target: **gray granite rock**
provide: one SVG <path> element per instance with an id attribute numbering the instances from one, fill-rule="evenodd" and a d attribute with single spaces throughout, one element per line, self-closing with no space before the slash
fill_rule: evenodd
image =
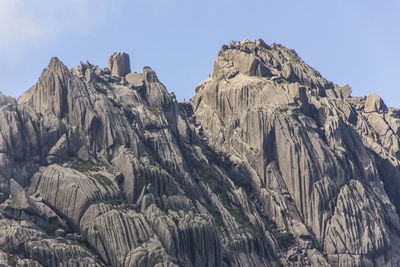
<path id="1" fill-rule="evenodd" d="M 120 77 L 126 77 L 124 76 L 131 72 L 129 55 L 123 52 L 117 52 L 110 56 L 108 64 L 108 68 L 111 72 L 112 75 Z"/>
<path id="2" fill-rule="evenodd" d="M 54 57 L 35 85 L 17 100 L 0 95 L 0 260 L 27 266 L 360 266 L 398 266 L 400 261 L 400 219 L 397 211 L 400 207 L 400 110 L 385 106 L 381 98 L 373 94 L 367 97 L 351 97 L 351 88 L 338 86 L 327 80 L 299 58 L 295 51 L 276 44 L 268 45 L 261 40 L 250 41 L 246 39 L 222 47 L 215 62 L 213 75 L 198 85 L 191 103 L 178 103 L 174 94 L 168 92 L 151 68 L 145 67 L 142 73 L 131 73 L 128 54 L 113 53 L 105 70 L 86 62 L 71 70 Z"/>
<path id="3" fill-rule="evenodd" d="M 144 84 L 143 74 L 137 73 L 130 73 L 126 75 L 126 79 L 128 83 L 132 85 L 135 89 L 139 89 L 143 88 Z"/>
<path id="4" fill-rule="evenodd" d="M 370 94 L 367 98 L 365 104 L 364 111 L 367 112 L 380 112 L 385 110 L 386 108 L 386 107 L 382 100 L 378 95 L 374 94 Z"/>
<path id="5" fill-rule="evenodd" d="M 350 86 L 340 87 L 324 79 L 300 59 L 295 52 L 278 45 L 267 46 L 259 41 L 234 42 L 221 50 L 215 64 L 213 76 L 200 84 L 196 89 L 196 95 L 191 99 L 197 121 L 202 126 L 208 142 L 218 150 L 224 153 L 249 173 L 249 180 L 266 214 L 274 220 L 278 229 L 286 229 L 295 235 L 297 249 L 310 250 L 315 242 L 327 255 L 326 259 L 318 251 L 313 260 L 303 254 L 286 254 L 290 262 L 296 262 L 301 265 L 319 262 L 324 265 L 330 264 L 342 266 L 394 265 L 398 264 L 399 237 L 396 233 L 398 216 L 393 213 L 398 206 L 397 189 L 399 158 L 398 148 L 399 140 L 394 129 L 398 129 L 396 113 L 386 107 L 380 97 L 373 94 L 363 99 L 350 98 Z M 266 67 L 270 74 L 262 74 L 254 70 L 260 63 Z M 380 199 L 371 200 L 371 194 L 380 195 Z M 391 218 L 391 223 L 384 223 L 381 218 Z M 384 257 L 388 251 L 392 255 L 389 259 Z M 384 163 L 387 169 L 381 168 Z"/>

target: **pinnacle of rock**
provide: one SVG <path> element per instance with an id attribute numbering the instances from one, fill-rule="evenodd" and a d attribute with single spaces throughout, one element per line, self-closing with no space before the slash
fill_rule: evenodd
<path id="1" fill-rule="evenodd" d="M 387 107 L 378 95 L 372 94 L 367 97 L 351 96 L 350 85 L 340 86 L 325 79 L 298 56 L 296 52 L 281 45 L 267 45 L 261 40 L 245 40 L 222 46 L 214 65 L 214 74 L 199 84 L 190 103 L 177 103 L 174 93 L 169 93 L 151 67 L 144 67 L 142 73 L 130 73 L 129 58 L 126 53 L 115 53 L 110 57 L 109 68 L 103 69 L 88 62 L 70 70 L 57 58 L 52 58 L 36 84 L 17 100 L 0 94 L 0 265 L 33 266 L 262 266 L 400 266 L 400 110 Z"/>
<path id="2" fill-rule="evenodd" d="M 18 98 L 18 103 L 23 104 L 21 103 L 27 104 L 39 112 L 52 111 L 57 117 L 63 117 L 68 111 L 67 99 L 68 93 L 68 84 L 67 82 L 71 76 L 68 68 L 56 57 L 52 57 L 47 68 L 43 70 L 38 82 L 27 92 Z"/>
<path id="3" fill-rule="evenodd" d="M 240 73 L 249 76 L 253 76 L 280 79 L 286 82 L 298 82 L 311 88 L 322 90 L 326 88 L 333 87 L 332 83 L 321 77 L 319 73 L 309 66 L 299 57 L 295 51 L 278 44 L 266 45 L 262 39 L 251 41 L 246 39 L 241 42 L 232 41 L 227 45 L 223 45 L 214 64 L 214 69 L 213 76 L 231 78 Z"/>
<path id="4" fill-rule="evenodd" d="M 131 72 L 129 55 L 127 53 L 121 52 L 117 52 L 115 53 L 109 57 L 108 68 L 111 72 L 112 75 L 120 77 L 124 77 Z"/>
<path id="5" fill-rule="evenodd" d="M 373 94 L 369 94 L 366 100 L 364 109 L 366 113 L 367 112 L 377 112 L 382 111 L 387 109 L 387 108 L 382 99 L 377 95 L 372 93 Z"/>

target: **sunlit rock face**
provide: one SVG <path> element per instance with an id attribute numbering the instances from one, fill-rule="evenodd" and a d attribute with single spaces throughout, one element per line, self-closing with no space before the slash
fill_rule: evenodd
<path id="1" fill-rule="evenodd" d="M 108 68 L 113 76 L 122 77 L 124 77 L 131 72 L 129 55 L 123 52 L 117 52 L 110 56 L 108 64 Z"/>
<path id="2" fill-rule="evenodd" d="M 223 45 L 215 61 L 213 74 L 198 85 L 190 103 L 178 103 L 173 93 L 169 93 L 150 67 L 145 67 L 142 73 L 131 73 L 130 59 L 126 53 L 118 52 L 110 56 L 108 67 L 103 69 L 88 62 L 69 70 L 58 58 L 52 58 L 36 84 L 17 100 L 0 95 L 0 264 L 14 266 L 291 266 L 400 266 L 400 219 L 397 211 L 400 206 L 399 137 L 400 111 L 386 107 L 380 96 L 353 97 L 349 86 L 340 86 L 328 81 L 299 58 L 295 51 L 276 44 L 268 45 L 261 40 L 245 41 Z"/>
<path id="3" fill-rule="evenodd" d="M 203 128 L 208 143 L 231 158 L 240 168 L 248 173 L 256 199 L 263 208 L 264 212 L 276 222 L 278 228 L 292 232 L 296 238 L 297 249 L 306 250 L 311 246 L 306 241 L 312 239 L 321 252 L 326 264 L 346 266 L 398 265 L 399 218 L 397 213 L 399 185 L 399 113 L 397 109 L 387 108 L 379 96 L 372 94 L 366 98 L 350 97 L 350 86 L 341 87 L 322 78 L 320 74 L 302 61 L 295 52 L 280 45 L 267 45 L 261 40 L 252 41 L 244 40 L 223 46 L 215 62 L 213 76 L 198 85 L 195 96 L 191 99 L 197 121 Z M 303 254 L 296 256 L 297 260 L 311 260 Z"/>

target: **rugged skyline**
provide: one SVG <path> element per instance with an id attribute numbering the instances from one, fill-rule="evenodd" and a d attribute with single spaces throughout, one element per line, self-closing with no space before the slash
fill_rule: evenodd
<path id="1" fill-rule="evenodd" d="M 272 1 L 268 0 L 234 1 L 212 1 L 156 0 L 150 1 L 98 0 L 95 5 L 89 0 L 67 0 L 60 2 L 45 0 L 32 1 L 18 0 L 3 0 L 0 4 L 0 53 L 2 57 L 0 64 L 0 92 L 17 98 L 33 85 L 52 56 L 56 56 L 71 68 L 88 59 L 90 63 L 102 66 L 108 64 L 104 55 L 109 55 L 116 51 L 125 51 L 133 57 L 132 70 L 139 72 L 147 65 L 152 67 L 169 90 L 174 92 L 179 100 L 188 99 L 194 95 L 194 87 L 211 73 L 216 55 L 216 47 L 231 40 L 255 39 L 262 38 L 268 43 L 279 43 L 294 50 L 311 66 L 318 70 L 326 79 L 334 81 L 342 86 L 349 83 L 356 95 L 367 95 L 373 92 L 379 94 L 387 105 L 400 107 L 397 80 L 398 72 L 400 33 L 399 1 L 393 0 L 381 2 L 368 0 L 363 2 L 345 1 Z"/>
<path id="2" fill-rule="evenodd" d="M 222 46 L 214 63 L 213 73 L 195 88 L 196 93 L 189 103 L 180 103 L 172 92 L 168 92 L 151 67 L 144 67 L 141 72 L 131 72 L 129 55 L 120 51 L 111 55 L 105 68 L 86 63 L 70 69 L 54 56 L 35 85 L 17 99 L 0 95 L 0 263 L 9 266 L 211 266 L 398 266 L 400 262 L 400 110 L 386 106 L 378 95 L 354 96 L 349 86 L 340 86 L 322 77 L 320 73 L 305 63 L 295 51 L 278 44 L 267 44 L 261 39 L 246 41 L 233 41 Z"/>

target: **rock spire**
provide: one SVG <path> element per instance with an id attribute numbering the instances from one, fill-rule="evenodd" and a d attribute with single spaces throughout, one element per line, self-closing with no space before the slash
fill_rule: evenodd
<path id="1" fill-rule="evenodd" d="M 124 77 L 131 72 L 130 63 L 130 59 L 128 54 L 123 52 L 117 52 L 110 56 L 108 64 L 108 67 L 111 72 L 112 76 Z"/>

